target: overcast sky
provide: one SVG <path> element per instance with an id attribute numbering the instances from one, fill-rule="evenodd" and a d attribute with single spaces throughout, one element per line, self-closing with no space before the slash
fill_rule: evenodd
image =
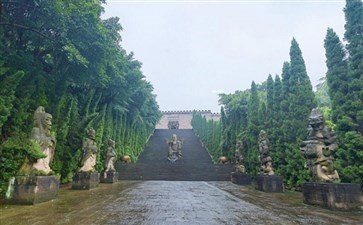
<path id="1" fill-rule="evenodd" d="M 324 43 L 327 27 L 333 28 L 340 38 L 343 38 L 345 21 L 343 10 L 346 1 L 212 1 L 136 1 L 108 0 L 102 18 L 119 17 L 123 30 L 121 34 L 123 40 L 121 45 L 128 52 L 134 52 L 135 58 L 143 63 L 142 70 L 147 79 L 154 87 L 154 92 L 161 110 L 211 110 L 219 113 L 218 93 L 233 93 L 237 90 L 244 90 L 249 88 L 253 79 L 257 84 L 265 81 L 269 74 L 276 75 L 281 73 L 283 62 L 289 60 L 289 50 L 292 38 L 295 37 L 301 48 L 309 76 L 313 85 L 317 84 L 319 78 L 324 77 L 326 72 Z"/>

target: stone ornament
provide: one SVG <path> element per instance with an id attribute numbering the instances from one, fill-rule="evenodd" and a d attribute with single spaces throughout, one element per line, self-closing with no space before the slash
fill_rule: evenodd
<path id="1" fill-rule="evenodd" d="M 334 158 L 332 154 L 336 151 L 338 147 L 336 143 L 336 139 L 335 135 L 331 129 L 325 126 L 324 118 L 319 109 L 314 107 L 309 118 L 309 123 L 307 131 L 307 135 L 306 140 L 301 143 L 300 149 L 306 160 L 306 165 L 312 177 L 312 181 L 319 182 L 325 182 L 340 181 L 339 176 L 333 165 Z"/>
<path id="2" fill-rule="evenodd" d="M 121 157 L 121 161 L 125 163 L 130 164 L 131 162 L 131 157 L 127 155 L 125 155 Z"/>
<path id="3" fill-rule="evenodd" d="M 34 121 L 34 127 L 33 127 L 30 135 L 32 139 L 39 143 L 40 147 L 42 153 L 47 157 L 38 159 L 36 162 L 27 161 L 20 170 L 19 174 L 26 175 L 51 175 L 53 172 L 51 168 L 50 169 L 50 164 L 54 156 L 54 153 L 56 141 L 54 134 L 51 132 L 52 120 L 52 114 L 46 113 L 44 107 L 39 106 L 34 113 L 33 117 Z"/>
<path id="4" fill-rule="evenodd" d="M 235 167 L 235 171 L 238 173 L 245 173 L 245 166 L 243 164 L 243 158 L 244 160 L 242 153 L 243 149 L 242 148 L 242 143 L 241 141 L 237 141 L 235 153 L 235 162 L 236 166 Z"/>
<path id="5" fill-rule="evenodd" d="M 269 141 L 267 137 L 267 133 L 263 130 L 261 130 L 259 134 L 258 143 L 259 141 L 260 162 L 261 166 L 260 167 L 260 175 L 274 175 L 274 171 L 272 165 L 272 159 L 269 155 Z"/>
<path id="6" fill-rule="evenodd" d="M 168 160 L 172 162 L 174 162 L 178 160 L 178 159 L 182 157 L 182 150 L 181 152 L 182 145 L 182 141 L 178 140 L 177 135 L 173 133 L 172 138 L 168 143 Z"/>
<path id="7" fill-rule="evenodd" d="M 94 167 L 96 163 L 96 158 L 98 149 L 97 148 L 97 144 L 95 140 L 96 134 L 95 130 L 92 128 L 87 128 L 86 131 L 87 137 L 84 138 L 83 141 L 82 147 L 83 151 L 83 156 L 82 156 L 80 172 L 92 172 L 95 170 Z"/>
<path id="8" fill-rule="evenodd" d="M 116 160 L 115 142 L 111 139 L 108 139 L 107 151 L 106 155 L 105 166 L 105 172 L 115 172 L 116 170 L 114 166 L 114 164 Z"/>
<path id="9" fill-rule="evenodd" d="M 227 156 L 220 156 L 218 159 L 219 164 L 227 164 L 229 160 Z"/>

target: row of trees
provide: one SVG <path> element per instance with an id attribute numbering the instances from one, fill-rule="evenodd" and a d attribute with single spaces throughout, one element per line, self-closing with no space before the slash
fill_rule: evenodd
<path id="1" fill-rule="evenodd" d="M 328 69 L 326 76 L 331 100 L 332 121 L 336 126 L 336 131 L 338 135 L 339 148 L 337 152 L 337 166 L 343 181 L 361 183 L 363 183 L 363 4 L 361 0 L 347 0 L 346 6 L 344 10 L 346 21 L 344 39 L 348 43 L 344 46 L 333 29 L 328 29 L 324 44 L 326 52 L 326 62 Z"/>
<path id="2" fill-rule="evenodd" d="M 221 129 L 222 131 L 221 125 L 223 124 L 218 121 L 211 120 L 207 120 L 205 116 L 202 116 L 202 114 L 197 112 L 193 112 L 193 116 L 191 121 L 194 132 L 196 133 L 206 149 L 207 149 L 214 163 L 217 163 L 220 156 L 223 155 L 220 147 L 219 146 L 222 139 L 221 136 Z"/>
<path id="3" fill-rule="evenodd" d="M 283 64 L 281 78 L 277 74 L 274 79 L 270 74 L 264 83 L 259 85 L 252 82 L 251 89 L 244 91 L 237 91 L 232 94 L 224 94 L 220 96 L 220 104 L 222 105 L 220 122 L 208 121 L 200 115 L 195 115 L 193 119 L 193 126 L 196 132 L 205 143 L 214 159 L 223 154 L 233 160 L 235 145 L 238 140 L 242 140 L 246 169 L 251 174 L 255 176 L 259 169 L 258 148 L 258 134 L 261 129 L 266 130 L 270 141 L 270 151 L 276 173 L 284 177 L 285 184 L 290 188 L 299 187 L 303 181 L 309 179 L 307 172 L 304 167 L 305 161 L 299 149 L 301 142 L 305 139 L 309 116 L 312 108 L 318 106 L 322 108 L 329 125 L 337 131 L 339 149 L 336 155 L 337 161 L 336 165 L 341 176 L 343 182 L 363 183 L 363 139 L 362 135 L 363 95 L 363 29 L 363 9 L 361 0 L 347 1 L 345 10 L 346 22 L 345 38 L 348 43 L 345 49 L 332 29 L 328 29 L 325 44 L 328 70 L 326 78 L 327 82 L 322 84 L 314 96 L 311 83 L 307 74 L 302 53 L 296 40 L 292 40 L 290 50 L 290 61 Z M 213 135 L 218 135 L 219 145 L 215 145 L 215 140 L 209 140 Z M 332 101 L 326 94 L 327 91 Z"/>
<path id="4" fill-rule="evenodd" d="M 56 134 L 57 142 L 54 159 L 51 166 L 56 173 L 61 175 L 62 182 L 69 182 L 77 169 L 81 152 L 82 139 L 86 127 L 91 126 L 95 128 L 97 135 L 96 139 L 99 149 L 96 169 L 102 171 L 107 138 L 116 140 L 116 150 L 119 155 L 127 154 L 136 160 L 160 116 L 152 85 L 144 79 L 141 69 L 141 63 L 133 58 L 133 53 L 127 53 L 120 45 L 121 37 L 119 33 L 122 29 L 118 18 L 101 19 L 103 1 L 53 1 L 19 0 L 1 2 L 0 39 L 0 176 L 2 192 L 8 179 L 16 173 L 26 156 L 36 157 L 30 144 L 26 141 L 33 125 L 32 116 L 35 109 L 41 104 L 53 117 L 53 130 Z"/>

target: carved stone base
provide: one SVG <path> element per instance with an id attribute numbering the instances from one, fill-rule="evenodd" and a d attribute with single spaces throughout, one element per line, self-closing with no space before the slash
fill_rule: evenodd
<path id="1" fill-rule="evenodd" d="M 100 178 L 100 182 L 103 183 L 114 183 L 118 181 L 118 172 L 106 172 L 102 173 L 102 174 Z"/>
<path id="2" fill-rule="evenodd" d="M 303 200 L 304 204 L 317 205 L 326 208 L 334 210 L 348 210 L 359 209 L 363 204 L 363 198 L 360 189 L 360 185 L 356 184 L 342 183 L 341 184 L 327 183 L 307 182 L 302 184 Z"/>
<path id="3" fill-rule="evenodd" d="M 240 185 L 250 185 L 251 183 L 251 176 L 245 173 L 241 173 L 233 172 L 231 174 L 231 179 L 232 183 Z"/>
<path id="4" fill-rule="evenodd" d="M 272 176 L 259 176 L 255 177 L 255 189 L 260 191 L 269 192 L 283 192 L 283 181 L 282 177 L 278 176 L 270 175 Z"/>
<path id="5" fill-rule="evenodd" d="M 59 176 L 16 176 L 14 183 L 14 191 L 12 195 L 8 201 L 9 204 L 22 204 L 31 205 L 40 203 L 48 201 L 56 198 L 59 190 L 60 178 Z"/>
<path id="6" fill-rule="evenodd" d="M 72 183 L 72 189 L 83 190 L 87 190 L 92 189 L 97 187 L 99 183 L 99 174 L 96 172 L 78 172 L 74 175 Z"/>

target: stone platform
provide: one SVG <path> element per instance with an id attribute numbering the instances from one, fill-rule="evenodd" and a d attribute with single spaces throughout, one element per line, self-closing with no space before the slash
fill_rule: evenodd
<path id="1" fill-rule="evenodd" d="M 100 182 L 103 183 L 114 183 L 118 181 L 118 174 L 119 176 L 118 172 L 105 172 L 101 174 L 100 178 Z"/>
<path id="2" fill-rule="evenodd" d="M 74 175 L 72 183 L 72 189 L 83 190 L 87 190 L 92 189 L 97 187 L 99 183 L 99 174 L 96 172 L 78 172 Z"/>
<path id="3" fill-rule="evenodd" d="M 60 178 L 59 176 L 16 176 L 14 183 L 14 191 L 11 197 L 8 201 L 8 203 L 13 204 L 22 204 L 31 205 L 40 203 L 48 201 L 56 198 L 59 190 Z"/>
<path id="4" fill-rule="evenodd" d="M 261 175 L 255 177 L 255 189 L 260 191 L 269 192 L 283 192 L 283 180 L 281 176 L 273 176 L 275 175 L 267 176 L 261 176 Z"/>
<path id="5" fill-rule="evenodd" d="M 241 173 L 233 172 L 231 174 L 231 182 L 235 184 L 242 185 L 250 185 L 251 183 L 251 176 L 245 173 Z"/>
<path id="6" fill-rule="evenodd" d="M 359 209 L 363 204 L 363 199 L 360 188 L 360 185 L 357 184 L 343 183 L 338 184 L 330 183 L 307 182 L 302 184 L 303 200 L 304 204 L 317 205 L 326 208 L 334 210 L 350 210 Z"/>

